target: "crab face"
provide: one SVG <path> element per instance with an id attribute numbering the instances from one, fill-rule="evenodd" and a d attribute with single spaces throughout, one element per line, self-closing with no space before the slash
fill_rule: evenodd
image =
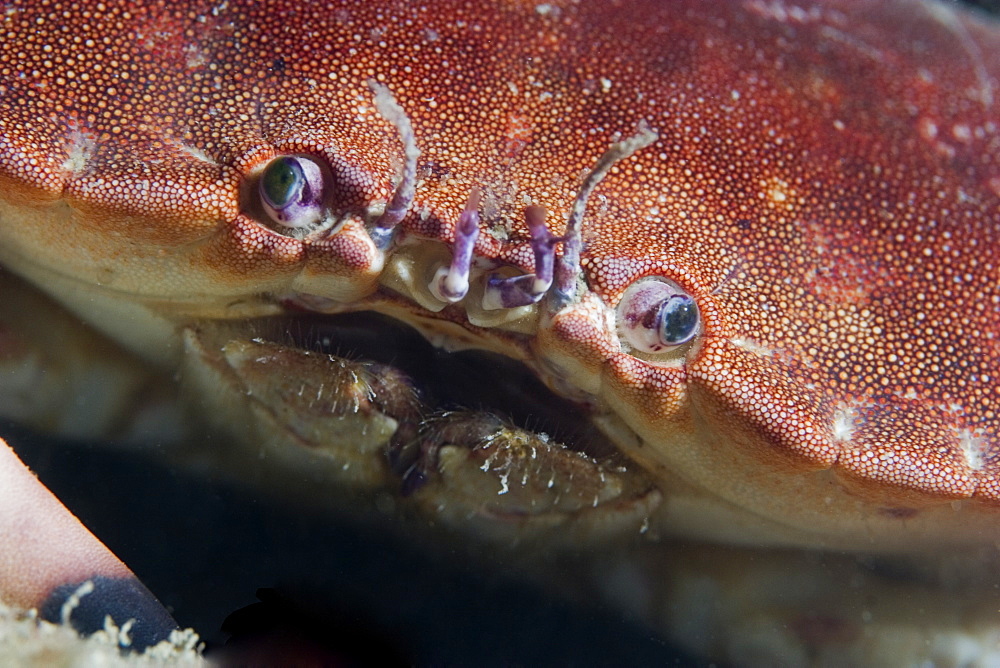
<path id="1" fill-rule="evenodd" d="M 311 314 L 377 311 L 409 323 L 442 347 L 484 349 L 522 361 L 554 391 L 579 403 L 620 452 L 654 482 L 664 500 L 642 508 L 660 532 L 738 543 L 904 551 L 988 541 L 996 528 L 998 407 L 996 217 L 1000 209 L 996 92 L 1000 39 L 996 28 L 930 5 L 902 1 L 861 6 L 848 2 L 805 9 L 753 2 L 706 9 L 701 3 L 560 4 L 360 3 L 315 13 L 234 1 L 214 10 L 196 3 L 96 8 L 60 20 L 44 2 L 7 10 L 0 85 L 0 258 L 98 327 L 149 359 L 176 366 L 201 323 Z"/>

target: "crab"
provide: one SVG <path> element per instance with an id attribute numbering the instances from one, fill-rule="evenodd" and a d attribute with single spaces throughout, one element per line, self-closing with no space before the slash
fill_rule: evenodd
<path id="1" fill-rule="evenodd" d="M 116 379 L 93 400 L 135 411 L 136 387 L 180 383 L 189 403 L 175 414 L 210 423 L 230 445 L 185 433 L 178 462 L 267 460 L 271 487 L 293 497 L 301 471 L 317 473 L 334 503 L 371 518 L 388 513 L 510 551 L 586 551 L 572 584 L 611 600 L 703 657 L 751 663 L 930 661 L 987 665 L 1000 653 L 995 570 L 1000 511 L 998 216 L 1000 212 L 1000 28 L 986 18 L 925 1 L 563 2 L 348 2 L 311 4 L 188 1 L 125 3 L 6 3 L 0 61 L 0 262 L 111 340 L 53 351 L 36 332 L 46 324 L 15 319 L 22 284 L 5 283 L 4 351 L 8 397 L 28 378 L 22 418 L 49 425 L 58 411 L 36 399 L 68 373 Z M 153 642 L 172 626 L 125 567 L 65 514 L 56 538 L 4 545 L 0 592 L 19 605 L 38 605 L 56 583 L 125 582 Z M 22 482 L 1 498 L 6 532 L 64 512 L 51 497 L 38 512 L 25 494 L 43 494 L 9 453 L 0 470 Z M 477 366 L 448 371 L 398 342 L 411 328 L 443 351 L 481 351 Z M 27 567 L 59 541 L 88 546 L 50 567 Z M 47 377 L 38 368 L 46 355 L 71 359 Z M 25 291 L 34 313 L 56 310 Z M 419 373 L 439 376 L 429 390 Z"/>

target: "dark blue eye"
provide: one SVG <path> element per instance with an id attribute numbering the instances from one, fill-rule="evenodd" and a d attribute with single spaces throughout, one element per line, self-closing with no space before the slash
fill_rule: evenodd
<path id="1" fill-rule="evenodd" d="M 266 168 L 261 179 L 261 192 L 265 202 L 274 209 L 280 210 L 286 208 L 289 204 L 298 200 L 305 185 L 305 177 L 299 159 L 294 157 L 281 157 L 272 161 Z"/>
<path id="2" fill-rule="evenodd" d="M 618 306 L 619 329 L 626 342 L 637 351 L 651 353 L 664 352 L 690 342 L 699 331 L 700 314 L 695 300 L 677 285 L 665 279 L 647 278 L 638 281 L 628 288 Z"/>
<path id="3" fill-rule="evenodd" d="M 667 346 L 674 346 L 683 344 L 692 339 L 696 332 L 699 320 L 699 313 L 693 298 L 685 294 L 676 294 L 661 303 L 658 316 L 658 332 L 660 341 Z"/>
<path id="4" fill-rule="evenodd" d="M 259 189 L 261 204 L 271 219 L 282 226 L 292 228 L 306 228 L 315 226 L 328 215 L 324 203 L 327 192 L 330 188 L 323 170 L 314 159 L 303 156 L 282 156 L 272 160 L 265 168 L 260 178 Z"/>

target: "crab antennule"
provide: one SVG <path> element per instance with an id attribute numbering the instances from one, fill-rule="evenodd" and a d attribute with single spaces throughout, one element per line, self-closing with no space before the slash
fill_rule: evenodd
<path id="1" fill-rule="evenodd" d="M 579 190 L 567 223 L 562 257 L 556 269 L 555 291 L 552 307 L 555 312 L 575 298 L 577 278 L 580 273 L 580 255 L 582 248 L 582 239 L 581 228 L 588 198 L 595 188 L 605 177 L 616 162 L 626 159 L 637 151 L 650 145 L 658 139 L 659 135 L 642 122 L 637 133 L 630 138 L 616 142 L 601 156 L 585 178 Z"/>
<path id="2" fill-rule="evenodd" d="M 535 264 L 535 274 L 504 278 L 494 274 L 489 277 L 484 293 L 482 307 L 487 310 L 518 307 L 538 302 L 551 287 L 553 279 L 555 255 L 555 245 L 564 239 L 551 234 L 545 225 L 546 210 L 542 206 L 532 205 L 525 210 L 525 220 L 531 235 L 530 243 L 534 254 Z"/>
<path id="3" fill-rule="evenodd" d="M 469 277 L 474 246 L 479 233 L 479 217 L 478 208 L 482 194 L 480 188 L 473 188 L 466 205 L 456 224 L 453 258 L 450 266 L 439 268 L 430 286 L 432 292 L 440 299 L 447 302 L 456 302 L 465 297 L 469 288 Z"/>
<path id="4" fill-rule="evenodd" d="M 404 165 L 400 181 L 382 213 L 375 222 L 370 233 L 377 248 L 384 251 L 390 244 L 396 227 L 406 215 L 415 197 L 417 160 L 421 152 L 416 144 L 415 135 L 410 120 L 387 86 L 371 80 L 367 84 L 373 93 L 377 110 L 389 122 L 397 128 L 404 151 Z"/>

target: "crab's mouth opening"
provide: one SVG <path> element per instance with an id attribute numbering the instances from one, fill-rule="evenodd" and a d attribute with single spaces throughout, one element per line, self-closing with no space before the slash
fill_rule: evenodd
<path id="1" fill-rule="evenodd" d="M 592 407 L 557 395 L 540 381 L 533 370 L 517 360 L 486 350 L 448 351 L 433 345 L 414 328 L 386 315 L 366 311 L 340 314 L 297 314 L 259 322 L 255 329 L 257 339 L 301 350 L 353 361 L 366 361 L 401 372 L 414 391 L 424 418 L 455 412 L 486 414 L 529 432 L 546 435 L 572 449 L 602 460 L 618 450 L 590 421 Z"/>
<path id="2" fill-rule="evenodd" d="M 587 517 L 579 530 L 628 535 L 639 529 L 662 498 L 655 484 L 601 432 L 601 407 L 578 404 L 549 390 L 530 367 L 495 352 L 448 352 L 436 347 L 419 330 L 383 314 L 368 312 L 325 314 L 303 312 L 228 324 L 216 321 L 185 329 L 187 383 L 200 385 L 206 417 L 237 438 L 233 448 L 218 448 L 243 459 L 249 444 L 255 461 L 270 462 L 261 475 L 284 486 L 289 476 L 321 484 L 325 498 L 349 498 L 352 504 L 387 498 L 388 505 L 431 514 L 435 522 L 461 530 L 480 528 L 505 542 L 577 527 L 577 517 Z"/>

